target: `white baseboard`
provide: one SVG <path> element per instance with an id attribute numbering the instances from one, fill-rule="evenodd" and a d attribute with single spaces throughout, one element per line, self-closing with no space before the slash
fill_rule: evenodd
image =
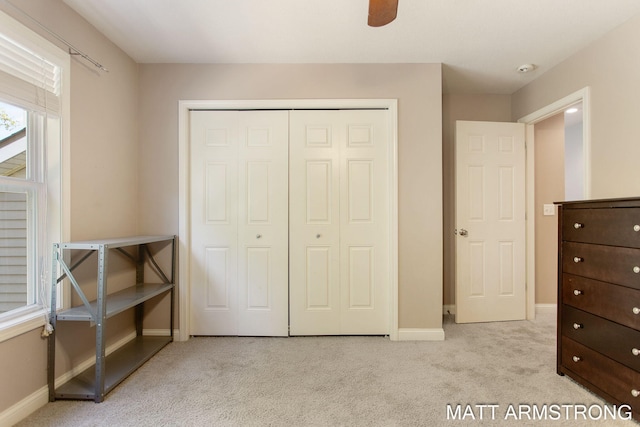
<path id="1" fill-rule="evenodd" d="M 557 313 L 557 304 L 535 304 L 535 310 L 536 314 L 541 314 L 545 313 L 546 314 L 553 313 Z"/>
<path id="2" fill-rule="evenodd" d="M 55 387 L 57 388 L 64 384 L 82 372 L 95 364 L 95 357 L 90 357 L 81 363 L 75 366 L 69 371 L 59 376 L 55 380 Z M 105 350 L 106 357 L 107 356 L 131 341 L 136 338 L 136 332 L 134 331 L 110 345 Z"/>
<path id="3" fill-rule="evenodd" d="M 47 404 L 49 400 L 49 395 L 48 386 L 45 386 L 0 413 L 0 427 L 9 427 L 21 421 L 40 408 Z"/>
<path id="4" fill-rule="evenodd" d="M 170 329 L 143 329 L 143 336 L 170 336 Z M 174 334 L 173 334 L 175 341 L 179 335 L 179 329 L 174 329 Z"/>
<path id="5" fill-rule="evenodd" d="M 445 338 L 445 334 L 442 328 L 425 329 L 417 328 L 400 328 L 398 331 L 398 341 L 443 341 Z"/>
<path id="6" fill-rule="evenodd" d="M 443 305 L 443 315 L 450 315 L 448 314 L 455 315 L 456 313 L 456 305 Z"/>
<path id="7" fill-rule="evenodd" d="M 19 422 L 49 402 L 49 393 L 48 386 L 44 386 L 25 398 L 0 413 L 0 427 L 9 427 Z M 55 388 L 59 387 L 86 369 L 95 364 L 95 357 L 92 357 L 75 366 L 69 371 L 59 376 L 55 380 Z M 134 331 L 111 345 L 110 344 L 105 350 L 107 356 L 132 340 L 136 338 L 136 332 Z"/>
<path id="8" fill-rule="evenodd" d="M 548 313 L 557 312 L 557 304 L 535 304 L 535 309 L 536 313 Z M 443 305 L 443 315 L 449 315 L 447 314 L 456 315 L 456 305 Z"/>

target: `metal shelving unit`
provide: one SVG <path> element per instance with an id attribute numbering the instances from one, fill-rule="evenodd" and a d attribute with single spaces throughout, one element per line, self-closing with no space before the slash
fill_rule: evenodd
<path id="1" fill-rule="evenodd" d="M 48 374 L 49 400 L 68 399 L 93 400 L 97 403 L 103 401 L 106 394 L 166 345 L 173 340 L 176 251 L 176 236 L 137 236 L 117 239 L 96 240 L 54 244 L 53 255 L 51 306 L 51 322 L 54 332 L 49 336 L 48 355 Z M 77 321 L 95 323 L 96 333 L 96 363 L 58 388 L 55 387 L 55 364 L 56 330 L 58 321 Z M 144 312 L 144 302 L 154 297 L 170 292 L 171 299 L 169 336 L 144 336 L 142 332 Z M 107 356 L 105 339 L 106 319 L 131 308 L 135 310 L 136 338 Z M 110 249 L 132 261 L 136 267 L 136 284 L 123 290 L 109 294 L 107 283 L 108 264 Z M 95 301 L 89 302 L 72 272 L 93 255 L 97 253 L 97 297 Z M 57 288 L 64 279 L 68 279 L 72 287 L 82 302 L 81 305 L 57 312 L 56 307 Z M 150 248 L 153 243 L 162 246 L 170 243 L 172 252 L 170 276 L 167 276 L 155 260 Z M 144 272 L 147 265 L 154 270 L 161 279 L 163 283 L 144 283 Z M 65 260 L 65 251 L 84 251 L 75 264 L 70 267 Z M 137 246 L 137 253 L 133 255 L 123 248 Z M 58 277 L 58 267 L 63 271 Z"/>

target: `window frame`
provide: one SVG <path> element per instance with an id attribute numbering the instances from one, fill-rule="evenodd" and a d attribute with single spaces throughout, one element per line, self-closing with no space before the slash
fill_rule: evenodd
<path id="1" fill-rule="evenodd" d="M 4 313 L 0 318 L 0 343 L 45 325 L 50 313 L 50 299 L 52 260 L 52 243 L 69 240 L 70 184 L 69 162 L 70 158 L 70 55 L 0 10 L 0 33 L 28 49 L 36 55 L 56 65 L 59 71 L 59 88 L 57 112 L 52 113 L 43 108 L 44 115 L 39 115 L 46 123 L 42 126 L 36 126 L 36 130 L 42 134 L 37 137 L 44 139 L 44 153 L 38 160 L 44 162 L 42 169 L 44 175 L 29 184 L 46 186 L 46 197 L 39 196 L 35 203 L 38 207 L 36 223 L 47 223 L 46 233 L 38 233 L 33 240 L 39 253 L 35 257 L 37 265 L 32 269 L 28 280 L 32 280 L 36 294 L 36 303 Z M 34 109 L 7 91 L 1 90 L 0 97 L 10 103 L 29 111 Z M 58 308 L 69 306 L 69 292 L 65 292 L 65 286 L 59 286 L 57 294 Z"/>

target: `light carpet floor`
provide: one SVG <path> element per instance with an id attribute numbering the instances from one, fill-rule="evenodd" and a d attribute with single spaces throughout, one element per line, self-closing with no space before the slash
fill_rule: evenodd
<path id="1" fill-rule="evenodd" d="M 534 321 L 457 325 L 446 315 L 444 323 L 446 340 L 442 342 L 391 342 L 386 337 L 198 338 L 170 344 L 109 394 L 103 403 L 80 401 L 58 401 L 48 404 L 22 422 L 18 426 L 477 426 L 589 426 L 638 426 L 634 421 L 603 415 L 605 403 L 571 380 L 555 373 L 555 314 L 542 314 Z M 590 409 L 587 418 L 579 415 L 581 404 Z M 553 411 L 555 406 L 563 408 L 560 417 Z"/>

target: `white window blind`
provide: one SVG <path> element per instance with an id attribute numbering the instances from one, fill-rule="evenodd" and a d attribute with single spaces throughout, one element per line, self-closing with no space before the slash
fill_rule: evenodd
<path id="1" fill-rule="evenodd" d="M 28 47 L 23 45 L 11 38 L 11 36 L 0 29 L 0 91 L 22 105 L 28 106 L 36 111 L 44 111 L 58 115 L 60 111 L 60 68 L 51 61 L 35 53 Z"/>

